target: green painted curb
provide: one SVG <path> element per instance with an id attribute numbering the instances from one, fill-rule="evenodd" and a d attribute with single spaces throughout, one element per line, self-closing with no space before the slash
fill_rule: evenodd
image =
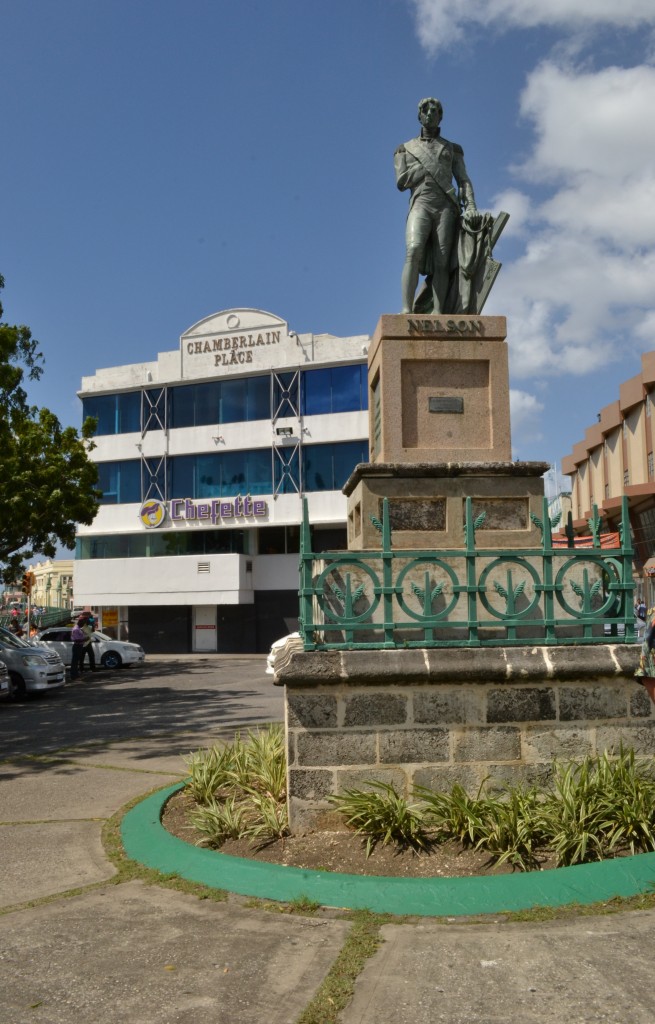
<path id="1" fill-rule="evenodd" d="M 458 916 L 525 910 L 536 907 L 605 902 L 615 897 L 627 897 L 648 891 L 655 885 L 655 853 L 651 853 L 548 871 L 462 878 L 399 878 L 364 876 L 299 869 L 235 857 L 188 844 L 167 832 L 159 821 L 164 803 L 185 784 L 179 783 L 151 795 L 124 815 L 121 827 L 124 849 L 129 858 L 164 873 L 174 873 L 187 880 L 243 895 L 287 902 L 304 896 L 325 906 L 367 910 L 399 915 Z"/>

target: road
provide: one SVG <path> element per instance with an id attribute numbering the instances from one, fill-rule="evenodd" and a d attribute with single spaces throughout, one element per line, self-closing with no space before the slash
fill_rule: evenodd
<path id="1" fill-rule="evenodd" d="M 266 655 L 160 655 L 147 658 L 143 667 L 112 671 L 102 670 L 85 676 L 85 681 L 67 685 L 64 690 L 17 703 L 0 703 L 0 760 L 24 754 L 38 755 L 83 743 L 189 733 L 189 749 L 193 748 L 193 736 L 237 726 L 251 726 L 259 722 L 283 720 L 283 689 L 273 686 L 271 676 L 265 674 Z"/>

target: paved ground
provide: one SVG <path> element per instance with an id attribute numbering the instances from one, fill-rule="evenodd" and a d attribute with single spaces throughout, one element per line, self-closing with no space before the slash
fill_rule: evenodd
<path id="1" fill-rule="evenodd" d="M 200 659 L 152 659 L 144 674 L 104 673 L 47 699 L 0 709 L 0 1024 L 197 1024 L 201 1019 L 212 1024 L 293 1024 L 313 997 L 347 937 L 349 924 L 335 915 L 312 918 L 267 912 L 236 898 L 216 903 L 138 880 L 111 885 L 115 870 L 99 839 L 104 821 L 132 798 L 176 780 L 185 771 L 181 756 L 240 724 L 281 718 L 281 696 L 264 673 L 264 660 L 211 656 Z M 655 997 L 650 986 L 650 949 L 655 933 L 655 912 L 648 911 L 536 924 L 513 924 L 500 920 L 402 923 L 383 926 L 381 949 L 367 963 L 356 984 L 354 998 L 341 1017 L 342 1024 L 494 1023 L 649 1024 L 655 1015 Z"/>
<path id="2" fill-rule="evenodd" d="M 64 691 L 22 704 L 0 706 L 0 757 L 4 758 L 17 753 L 44 753 L 79 743 L 161 735 L 187 733 L 192 743 L 195 732 L 282 718 L 283 692 L 271 684 L 271 677 L 265 675 L 265 656 L 214 655 L 162 656 L 148 658 L 142 668 L 110 672 L 103 670 L 85 676 L 86 682 L 67 687 Z"/>

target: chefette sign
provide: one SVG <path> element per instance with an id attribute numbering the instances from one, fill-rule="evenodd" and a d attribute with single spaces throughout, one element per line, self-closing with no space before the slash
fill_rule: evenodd
<path id="1" fill-rule="evenodd" d="M 248 494 L 244 496 L 238 495 L 232 500 L 228 500 L 216 498 L 211 500 L 173 499 L 167 502 L 151 499 L 143 503 L 138 514 L 143 525 L 148 529 L 158 528 L 168 519 L 172 522 L 190 521 L 195 522 L 210 522 L 215 525 L 225 521 L 233 522 L 235 520 L 266 517 L 268 513 L 268 503 L 262 499 L 254 499 Z"/>

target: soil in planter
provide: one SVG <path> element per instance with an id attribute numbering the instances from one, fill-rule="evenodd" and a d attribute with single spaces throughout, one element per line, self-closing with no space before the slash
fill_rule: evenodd
<path id="1" fill-rule="evenodd" d="M 254 860 L 308 869 L 378 876 L 407 877 L 466 877 L 476 875 L 510 874 L 514 869 L 507 863 L 497 866 L 486 852 L 470 850 L 455 843 L 433 845 L 426 852 L 399 848 L 394 845 L 378 845 L 366 857 L 366 840 L 345 828 L 335 828 L 334 815 L 329 815 L 330 827 L 292 836 L 259 847 L 248 840 L 229 840 L 220 847 L 220 852 Z M 162 824 L 172 834 L 193 845 L 205 845 L 205 836 L 190 824 L 189 817 L 195 806 L 193 801 L 183 789 L 167 802 L 162 818 Z M 544 854 L 539 868 L 550 869 L 556 867 L 554 855 Z"/>

